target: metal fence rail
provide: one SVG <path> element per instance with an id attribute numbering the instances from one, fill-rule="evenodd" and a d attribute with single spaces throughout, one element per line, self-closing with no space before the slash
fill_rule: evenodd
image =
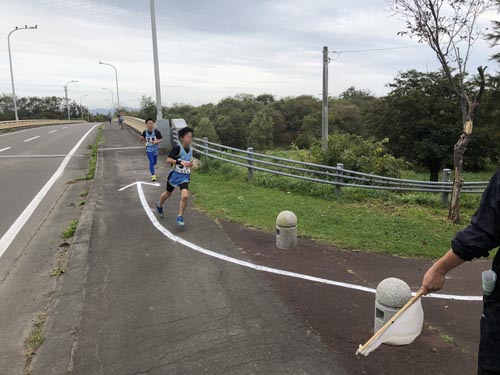
<path id="1" fill-rule="evenodd" d="M 252 179 L 256 171 L 292 178 L 335 186 L 336 193 L 340 193 L 342 187 L 409 192 L 425 192 L 442 194 L 443 203 L 448 202 L 448 195 L 452 190 L 452 183 L 449 179 L 451 174 L 449 169 L 443 169 L 443 180 L 438 182 L 407 179 L 401 179 L 376 175 L 344 169 L 343 164 L 338 163 L 336 167 L 301 161 L 258 153 L 251 148 L 244 150 L 208 141 L 207 138 L 195 138 L 193 145 L 194 150 L 206 157 L 247 168 L 249 179 Z M 463 182 L 462 193 L 482 193 L 486 187 L 487 181 L 479 182 Z M 178 142 L 177 132 L 173 131 L 174 142 Z"/>

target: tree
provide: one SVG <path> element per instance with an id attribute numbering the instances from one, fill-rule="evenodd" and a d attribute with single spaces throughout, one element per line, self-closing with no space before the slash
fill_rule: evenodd
<path id="1" fill-rule="evenodd" d="M 273 122 L 272 113 L 270 109 L 263 109 L 255 114 L 250 124 L 248 133 L 247 144 L 257 150 L 264 150 L 272 146 L 273 128 Z"/>
<path id="2" fill-rule="evenodd" d="M 492 47 L 497 46 L 500 44 L 500 21 L 496 20 L 492 21 L 492 31 L 488 34 L 487 35 L 487 39 L 492 43 Z M 495 53 L 491 58 L 497 61 L 500 62 L 500 53 Z M 500 10 L 500 0 L 496 0 L 496 5 Z"/>
<path id="3" fill-rule="evenodd" d="M 195 129 L 195 133 L 197 138 L 207 137 L 209 141 L 214 142 L 218 142 L 219 138 L 216 131 L 214 126 L 210 120 L 208 118 L 204 117 L 199 122 Z"/>
<path id="4" fill-rule="evenodd" d="M 399 74 L 389 86 L 391 90 L 387 96 L 380 99 L 370 111 L 368 122 L 369 132 L 379 139 L 389 138 L 387 148 L 394 155 L 423 166 L 429 170 L 431 181 L 437 181 L 442 167 L 451 161 L 453 146 L 451 139 L 456 139 L 459 133 L 456 123 L 460 120 L 460 111 L 456 104 L 455 96 L 447 84 L 447 79 L 442 72 L 423 73 L 411 70 Z"/>
<path id="5" fill-rule="evenodd" d="M 490 0 L 393 0 L 393 10 L 405 19 L 407 29 L 398 34 L 418 38 L 419 42 L 427 44 L 434 52 L 448 80 L 448 84 L 459 99 L 462 121 L 462 132 L 454 147 L 454 176 L 452 196 L 448 215 L 448 219 L 455 223 L 461 223 L 460 206 L 460 193 L 463 183 L 463 172 L 464 155 L 471 138 L 474 120 L 485 88 L 485 68 L 478 66 L 479 78 L 474 96 L 467 91 L 468 67 L 473 45 L 482 33 L 477 24 L 480 17 L 489 9 Z"/>
<path id="6" fill-rule="evenodd" d="M 151 118 L 156 119 L 156 104 L 152 97 L 143 95 L 145 96 L 141 96 L 140 109 L 138 114 L 140 118 L 144 119 Z"/>

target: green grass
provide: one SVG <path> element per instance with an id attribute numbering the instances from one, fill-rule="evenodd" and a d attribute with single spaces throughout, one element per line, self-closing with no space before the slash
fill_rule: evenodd
<path id="1" fill-rule="evenodd" d="M 78 219 L 77 221 L 76 219 L 71 221 L 68 227 L 64 230 L 62 234 L 63 238 L 69 238 L 73 237 L 74 234 L 78 225 Z"/>
<path id="2" fill-rule="evenodd" d="M 276 180 L 266 188 L 259 179 L 267 175 L 258 176 L 254 182 L 246 181 L 242 172 L 224 164 L 218 169 L 193 174 L 192 188 L 195 198 L 195 204 L 214 218 L 234 221 L 249 226 L 273 231 L 277 214 L 283 210 L 292 210 L 297 214 L 299 222 L 298 230 L 300 235 L 335 245 L 344 249 L 357 249 L 403 256 L 436 257 L 441 255 L 449 248 L 450 240 L 461 227 L 446 221 L 447 210 L 439 206 L 439 195 L 423 194 L 424 204 L 418 203 L 419 195 L 378 192 L 359 189 L 344 189 L 341 197 L 334 196 L 332 187 L 309 183 L 299 186 L 303 189 L 298 191 L 294 188 L 284 188 L 294 184 L 293 180 L 283 178 L 281 189 L 276 187 Z M 478 198 L 466 197 L 463 211 L 464 223 L 469 220 Z"/>
<path id="3" fill-rule="evenodd" d="M 96 167 L 97 161 L 97 157 L 98 149 L 103 142 L 103 126 L 101 125 L 98 129 L 98 130 L 94 144 L 90 144 L 88 147 L 91 151 L 92 149 L 91 159 L 90 159 L 87 173 L 83 179 L 90 180 L 94 178 Z"/>
<path id="4" fill-rule="evenodd" d="M 43 329 L 46 317 L 45 314 L 40 314 L 38 321 L 34 325 L 33 329 L 28 337 L 25 342 L 26 354 L 29 357 L 33 356 L 36 352 L 39 347 L 43 344 L 44 340 L 43 333 Z"/>

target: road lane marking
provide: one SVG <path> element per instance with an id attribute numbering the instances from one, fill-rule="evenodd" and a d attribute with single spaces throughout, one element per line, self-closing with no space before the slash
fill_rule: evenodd
<path id="1" fill-rule="evenodd" d="M 25 144 L 27 142 L 29 142 L 40 137 L 41 136 L 37 136 L 24 140 Z"/>
<path id="2" fill-rule="evenodd" d="M 7 148 L 0 149 L 0 153 L 1 152 L 5 151 L 12 148 L 10 147 L 5 147 Z"/>
<path id="3" fill-rule="evenodd" d="M 23 129 L 25 130 L 21 130 L 12 132 L 7 132 L 3 134 L 0 134 L 0 137 L 10 135 L 12 135 L 24 132 L 31 130 L 35 130 L 33 129 Z"/>
<path id="4" fill-rule="evenodd" d="M 48 134 L 51 134 L 58 131 L 57 129 L 55 130 L 49 131 Z"/>
<path id="5" fill-rule="evenodd" d="M 364 292 L 376 293 L 376 289 L 359 285 L 336 281 L 289 271 L 269 267 L 256 264 L 227 256 L 204 248 L 181 238 L 175 235 L 166 228 L 162 226 L 150 207 L 145 196 L 142 186 L 143 184 L 159 186 L 159 184 L 146 183 L 142 182 L 136 182 L 119 189 L 119 192 L 136 184 L 138 193 L 142 206 L 153 225 L 165 236 L 171 240 L 201 253 L 227 262 L 255 270 L 314 282 L 331 285 Z M 429 294 L 425 297 L 439 299 L 463 301 L 483 301 L 482 296 L 471 296 L 440 294 Z"/>
<path id="6" fill-rule="evenodd" d="M 62 129 L 67 129 L 69 127 L 65 126 L 67 127 L 63 127 Z"/>
<path id="7" fill-rule="evenodd" d="M 0 259 L 2 256 L 31 216 L 51 188 L 63 173 L 72 156 L 73 156 L 89 134 L 96 128 L 98 124 L 95 124 L 92 128 L 85 133 L 63 160 L 56 171 L 37 194 L 15 221 L 7 231 L 0 239 Z"/>
<path id="8" fill-rule="evenodd" d="M 65 157 L 68 155 L 66 154 L 50 154 L 40 155 L 20 154 L 16 155 L 10 154 L 6 154 L 8 155 L 0 155 L 0 159 L 7 159 L 11 158 L 13 159 L 17 158 L 19 159 L 28 158 L 56 158 Z M 78 154 L 74 154 L 73 157 L 83 157 L 87 156 L 88 157 L 90 155 Z M 1 149 L 0 152 L 2 151 Z"/>

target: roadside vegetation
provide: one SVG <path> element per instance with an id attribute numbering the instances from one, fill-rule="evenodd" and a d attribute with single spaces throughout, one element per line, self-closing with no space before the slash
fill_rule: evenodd
<path id="1" fill-rule="evenodd" d="M 63 231 L 62 236 L 65 239 L 73 237 L 78 225 L 78 219 L 77 221 L 76 219 L 71 221 L 67 228 Z"/>
<path id="2" fill-rule="evenodd" d="M 343 189 L 341 196 L 335 196 L 334 187 L 256 173 L 254 181 L 247 181 L 245 169 L 226 164 L 210 163 L 200 169 L 191 182 L 195 205 L 215 219 L 237 222 L 247 226 L 273 231 L 277 214 L 283 210 L 291 210 L 297 214 L 299 235 L 307 237 L 326 243 L 333 244 L 340 248 L 378 252 L 401 256 L 434 258 L 443 254 L 450 247 L 450 240 L 463 226 L 450 223 L 446 219 L 447 208 L 441 206 L 440 194 L 420 193 L 397 193 L 357 189 Z M 479 195 L 464 195 L 464 220 L 470 219 L 480 199 Z"/>

